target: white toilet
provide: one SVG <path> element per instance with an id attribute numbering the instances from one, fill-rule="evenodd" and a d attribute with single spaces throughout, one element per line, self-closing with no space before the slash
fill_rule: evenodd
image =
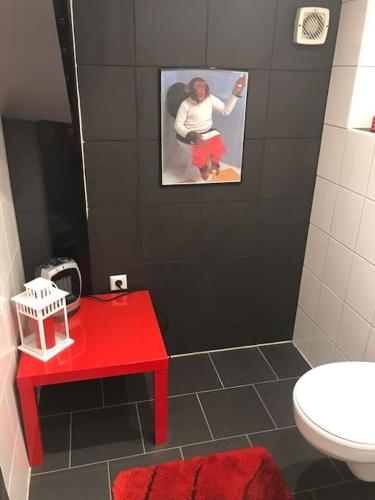
<path id="1" fill-rule="evenodd" d="M 294 388 L 293 397 L 294 415 L 297 427 L 306 440 L 315 448 L 327 455 L 345 462 L 356 477 L 365 481 L 375 481 L 375 363 L 367 362 L 342 362 L 323 365 L 310 370 L 299 379 Z"/>

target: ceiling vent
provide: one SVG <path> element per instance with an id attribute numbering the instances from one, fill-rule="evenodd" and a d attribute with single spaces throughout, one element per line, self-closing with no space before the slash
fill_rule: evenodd
<path id="1" fill-rule="evenodd" d="M 328 31 L 330 13 L 328 8 L 310 7 L 304 7 L 297 10 L 295 23 L 294 36 L 294 43 L 298 44 L 313 45 L 319 45 L 325 43 Z"/>

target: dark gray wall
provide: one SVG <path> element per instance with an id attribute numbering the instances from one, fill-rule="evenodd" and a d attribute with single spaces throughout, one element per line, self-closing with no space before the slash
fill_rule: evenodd
<path id="1" fill-rule="evenodd" d="M 170 317 L 170 327 L 165 339 L 170 354 L 291 339 L 292 332 L 332 60 L 341 4 L 341 0 L 315 0 L 313 5 L 331 8 L 331 24 L 327 43 L 321 47 L 293 46 L 292 35 L 296 8 L 312 2 L 293 0 L 140 0 L 74 0 L 74 16 L 89 206 L 89 233 L 94 291 L 107 291 L 109 274 L 127 273 L 130 287 L 150 288 L 154 300 Z M 159 68 L 172 67 L 208 67 L 248 69 L 250 73 L 243 180 L 240 185 L 165 187 L 159 186 Z"/>
<path id="2" fill-rule="evenodd" d="M 47 197 L 43 175 L 42 151 L 39 136 L 37 123 L 29 121 L 8 119 L 4 119 L 3 124 L 6 149 L 11 184 L 19 235 L 24 268 L 26 281 L 33 279 L 36 266 L 53 257 L 49 223 Z"/>

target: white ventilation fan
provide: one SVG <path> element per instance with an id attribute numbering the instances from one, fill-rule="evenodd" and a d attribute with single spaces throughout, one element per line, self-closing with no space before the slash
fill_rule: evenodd
<path id="1" fill-rule="evenodd" d="M 296 15 L 294 34 L 294 43 L 309 45 L 315 45 L 324 44 L 328 32 L 330 12 L 328 8 L 310 7 L 298 8 Z"/>

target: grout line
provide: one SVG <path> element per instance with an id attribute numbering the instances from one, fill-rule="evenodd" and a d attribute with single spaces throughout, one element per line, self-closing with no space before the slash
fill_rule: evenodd
<path id="1" fill-rule="evenodd" d="M 112 497 L 111 485 L 110 472 L 109 465 L 109 461 L 106 462 L 107 466 L 107 476 L 108 480 L 109 494 L 109 499 L 113 498 Z"/>
<path id="2" fill-rule="evenodd" d="M 253 445 L 248 434 L 246 434 L 246 438 L 250 445 L 250 447 L 253 447 Z"/>
<path id="3" fill-rule="evenodd" d="M 198 402 L 200 406 L 205 420 L 209 430 L 211 437 L 212 440 L 214 440 L 214 437 L 209 424 L 204 410 L 198 394 L 197 392 L 196 395 Z"/>
<path id="4" fill-rule="evenodd" d="M 142 445 L 143 451 L 143 453 L 146 453 L 145 449 L 143 433 L 142 427 L 140 419 L 139 411 L 138 407 L 138 403 L 135 404 L 136 409 L 137 417 L 140 433 Z"/>
<path id="5" fill-rule="evenodd" d="M 208 353 L 208 356 L 216 373 L 217 376 L 222 386 L 223 389 L 224 387 L 224 385 L 221 378 L 219 373 L 213 360 L 210 353 Z"/>
<path id="6" fill-rule="evenodd" d="M 256 435 L 265 433 L 278 431 L 288 429 L 293 429 L 291 428 L 297 429 L 296 425 L 290 425 L 292 426 L 278 427 L 280 428 L 269 429 L 258 431 L 252 432 L 248 434 L 250 435 Z M 249 439 L 251 439 L 250 437 Z"/>
<path id="7" fill-rule="evenodd" d="M 181 446 L 178 447 L 182 460 L 186 459 L 184 457 L 183 451 Z"/>
<path id="8" fill-rule="evenodd" d="M 71 412 L 70 414 L 69 427 L 69 462 L 68 460 L 69 468 L 73 467 L 72 466 L 72 420 L 73 416 Z"/>
<path id="9" fill-rule="evenodd" d="M 271 414 L 266 405 L 261 396 L 254 385 L 254 389 L 260 400 L 262 404 L 269 416 L 272 422 L 275 427 L 275 428 L 279 428 L 278 427 Z"/>
<path id="10" fill-rule="evenodd" d="M 280 380 L 275 370 L 274 370 L 272 366 L 260 348 L 258 346 L 258 351 L 259 351 L 266 362 L 276 377 L 276 380 Z"/>
<path id="11" fill-rule="evenodd" d="M 291 340 L 287 340 L 283 341 L 270 343 L 265 343 L 242 346 L 239 346 L 227 348 L 213 350 L 201 351 L 189 353 L 179 354 L 175 355 L 171 355 L 170 358 L 176 358 L 197 355 L 202 354 L 217 353 L 230 351 L 242 349 L 254 348 L 262 346 L 279 345 L 283 344 L 292 343 Z M 290 252 L 293 253 L 300 253 L 298 252 Z M 284 253 L 286 252 L 282 252 L 280 253 Z M 266 254 L 269 255 L 271 254 Z"/>

